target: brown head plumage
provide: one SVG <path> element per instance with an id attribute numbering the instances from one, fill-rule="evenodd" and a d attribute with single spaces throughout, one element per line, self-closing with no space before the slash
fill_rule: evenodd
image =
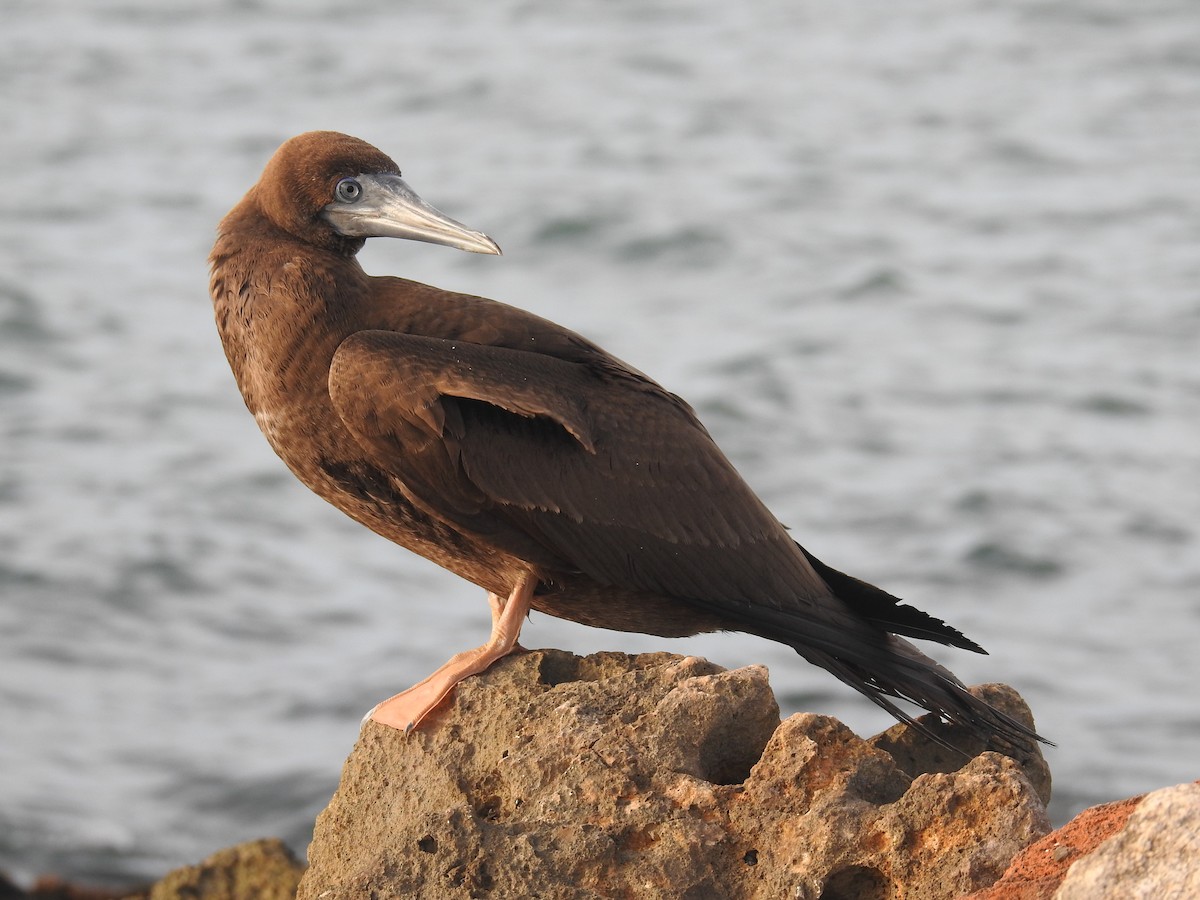
<path id="1" fill-rule="evenodd" d="M 362 247 L 364 238 L 340 235 L 321 214 L 334 197 L 336 185 L 343 178 L 366 174 L 400 174 L 399 168 L 391 158 L 368 143 L 352 136 L 330 131 L 312 131 L 292 138 L 280 146 L 268 162 L 258 182 L 249 195 L 272 223 L 292 235 L 315 246 L 352 254 Z"/>

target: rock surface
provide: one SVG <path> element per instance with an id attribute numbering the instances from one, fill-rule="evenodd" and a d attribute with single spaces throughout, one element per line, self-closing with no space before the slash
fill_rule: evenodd
<path id="1" fill-rule="evenodd" d="M 1018 853 L 1001 879 L 991 887 L 970 895 L 966 900 L 1073 900 L 1077 898 L 1200 897 L 1200 781 L 1089 808 L 1060 828 Z M 1142 802 L 1154 800 L 1144 811 Z"/>
<path id="2" fill-rule="evenodd" d="M 289 900 L 295 896 L 300 878 L 305 868 L 282 842 L 276 839 L 262 839 L 241 844 L 219 851 L 198 864 L 173 871 L 150 888 L 147 900 L 277 900 Z"/>
<path id="3" fill-rule="evenodd" d="M 989 888 L 970 895 L 966 900 L 1051 900 L 1071 865 L 1094 851 L 1099 845 L 1121 829 L 1143 798 L 1139 796 L 1090 808 L 1082 812 L 1065 825 L 1032 844 L 1016 856 L 1001 879 Z"/>
<path id="4" fill-rule="evenodd" d="M 458 687 L 454 700 L 433 722 L 408 736 L 368 721 L 345 767 L 338 791 L 318 820 L 300 900 L 349 900 L 353 898 L 644 898 L 954 898 L 995 882 L 1016 852 L 1049 831 L 1043 802 L 1050 783 L 1040 754 L 1019 762 L 994 752 L 958 756 L 916 739 L 902 726 L 865 742 L 832 718 L 804 714 L 781 722 L 763 667 L 726 671 L 704 660 L 664 654 L 575 656 L 558 651 L 538 651 L 508 658 Z M 1011 690 L 991 685 L 988 699 L 1027 722 L 1029 712 Z M 965 747 L 966 735 L 949 728 L 947 738 Z"/>
<path id="5" fill-rule="evenodd" d="M 1117 900 L 1121 898 L 1200 897 L 1200 784 L 1192 783 L 1162 789 L 1148 794 L 1131 814 L 1121 830 L 1071 867 L 1055 895 L 1055 900 Z"/>
<path id="6" fill-rule="evenodd" d="M 77 885 L 56 876 L 43 876 L 27 891 L 21 888 L 8 878 L 5 873 L 0 872 L 0 900 L 145 900 L 149 889 L 117 889 L 93 888 Z"/>
<path id="7" fill-rule="evenodd" d="M 153 885 L 122 890 L 81 887 L 51 876 L 42 877 L 28 892 L 19 889 L 0 872 L 0 900 L 138 900 L 290 900 L 295 897 L 299 881 L 305 867 L 282 842 L 276 839 L 262 839 L 247 842 L 216 852 L 198 864 L 174 870 Z"/>

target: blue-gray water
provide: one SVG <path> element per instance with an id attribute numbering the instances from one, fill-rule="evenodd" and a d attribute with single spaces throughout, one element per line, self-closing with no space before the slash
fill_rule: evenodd
<path id="1" fill-rule="evenodd" d="M 377 241 L 362 254 L 365 267 L 514 302 L 580 330 L 690 399 L 751 483 L 814 553 L 953 622 L 993 653 L 938 652 L 966 681 L 1005 680 L 1023 692 L 1050 738 L 1058 821 L 1092 803 L 1198 777 L 1200 617 L 1200 7 L 1192 0 L 1051 0 L 829 4 L 814 0 L 431 3 L 11 2 L 0 17 L 0 870 L 120 881 L 152 876 L 244 838 L 279 833 L 301 850 L 313 817 L 329 797 L 364 710 L 486 635 L 489 615 L 481 592 L 375 537 L 308 494 L 274 458 L 239 399 L 212 326 L 204 266 L 214 227 L 286 136 L 318 127 L 349 131 L 391 152 L 424 198 L 501 242 L 504 258 L 481 258 L 426 245 Z M 680 642 L 594 631 L 536 615 L 523 634 L 526 646 L 694 652 L 728 666 L 767 662 L 784 709 L 834 713 L 865 734 L 889 724 L 882 713 L 783 647 L 736 634 Z"/>

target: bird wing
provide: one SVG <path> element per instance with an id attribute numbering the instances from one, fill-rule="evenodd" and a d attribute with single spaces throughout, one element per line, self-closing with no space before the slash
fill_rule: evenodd
<path id="1" fill-rule="evenodd" d="M 808 614 L 831 592 L 784 529 L 740 477 L 684 402 L 590 345 L 574 347 L 575 360 L 539 352 L 380 330 L 358 332 L 342 342 L 330 369 L 330 393 L 339 416 L 379 466 L 392 474 L 406 494 L 427 512 L 492 541 L 502 549 L 528 557 L 531 544 L 537 547 L 536 562 L 584 574 L 601 583 L 668 594 L 732 614 L 754 604 Z"/>

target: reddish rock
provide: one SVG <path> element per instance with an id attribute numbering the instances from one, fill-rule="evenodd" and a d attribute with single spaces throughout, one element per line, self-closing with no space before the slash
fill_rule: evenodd
<path id="1" fill-rule="evenodd" d="M 1149 795 L 1142 795 L 1086 809 L 1061 828 L 1032 844 L 1015 857 L 1001 879 L 989 888 L 970 895 L 966 900 L 1050 900 L 1055 897 L 1073 865 L 1095 853 L 1103 843 L 1113 840 L 1113 851 L 1117 850 L 1116 838 L 1127 828 L 1130 819 L 1148 797 L 1154 797 L 1168 791 L 1179 793 L 1178 789 L 1164 789 Z M 1170 865 L 1172 876 L 1194 874 L 1200 867 L 1200 845 L 1193 844 L 1200 839 L 1200 830 L 1191 827 L 1177 805 L 1159 813 L 1163 821 L 1155 823 L 1152 827 L 1161 851 L 1176 834 L 1182 842 L 1181 859 L 1192 861 L 1192 872 L 1176 861 Z M 1117 896 L 1134 896 L 1131 886 L 1117 884 L 1120 869 L 1114 866 L 1105 872 L 1104 877 Z M 1180 787 L 1195 788 L 1196 792 L 1182 795 L 1185 810 L 1200 803 L 1200 782 Z M 1128 854 L 1139 861 L 1151 861 L 1155 853 L 1136 850 Z M 1096 888 L 1090 887 L 1077 896 L 1100 896 Z M 1074 877 L 1083 878 L 1082 870 Z"/>
<path id="2" fill-rule="evenodd" d="M 149 896 L 149 887 L 116 889 L 81 886 L 56 876 L 46 875 L 38 878 L 34 885 L 27 891 L 17 886 L 4 873 L 0 873 L 0 900 L 146 900 Z"/>
<path id="3" fill-rule="evenodd" d="M 174 870 L 153 885 L 124 889 L 102 889 L 82 887 L 53 876 L 42 876 L 28 892 L 20 890 L 0 872 L 0 900 L 138 900 L 293 900 L 304 867 L 280 840 L 263 839 L 243 843 L 217 852 L 196 865 Z"/>
<path id="4" fill-rule="evenodd" d="M 54 876 L 42 876 L 35 883 L 26 896 L 31 900 L 147 900 L 150 888 L 120 889 L 93 888 L 76 885 Z"/>
<path id="5" fill-rule="evenodd" d="M 1064 826 L 1027 847 L 1014 858 L 1002 878 L 989 888 L 970 895 L 966 900 L 1050 900 L 1064 877 L 1069 866 L 1122 828 L 1142 798 L 1138 796 L 1086 809 Z"/>
<path id="6" fill-rule="evenodd" d="M 1122 900 L 1145 897 L 1200 898 L 1200 782 L 1160 789 L 1145 795 L 1119 831 L 1071 866 L 1055 895 L 1055 900 Z"/>

